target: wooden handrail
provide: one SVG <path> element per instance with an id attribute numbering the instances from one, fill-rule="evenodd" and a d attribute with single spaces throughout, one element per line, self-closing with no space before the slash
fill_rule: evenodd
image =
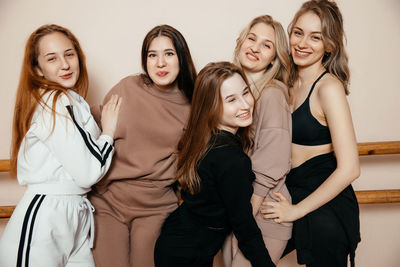
<path id="1" fill-rule="evenodd" d="M 369 142 L 359 143 L 357 144 L 358 148 L 359 155 L 372 155 L 393 154 L 400 154 L 400 141 L 386 141 L 382 142 Z M 0 160 L 0 172 L 6 172 L 10 171 L 10 161 L 8 160 Z"/>
<path id="2" fill-rule="evenodd" d="M 367 190 L 363 191 L 356 191 L 356 196 L 359 204 L 387 203 L 396 203 L 400 202 L 400 190 Z M 358 149 L 359 155 L 372 155 L 395 154 L 400 154 L 400 141 L 387 141 L 385 142 L 372 142 L 358 143 Z M 0 218 L 9 218 L 14 210 L 16 206 L 0 206 Z M 6 172 L 10 171 L 10 160 L 0 160 L 0 172 Z"/>
<path id="3" fill-rule="evenodd" d="M 400 154 L 400 141 L 387 141 L 385 142 L 372 142 L 358 143 L 358 149 L 359 155 L 372 155 L 393 154 Z"/>
<path id="4" fill-rule="evenodd" d="M 9 172 L 10 170 L 10 160 L 0 160 L 0 172 Z"/>
<path id="5" fill-rule="evenodd" d="M 357 144 L 358 148 L 359 155 L 363 156 L 364 155 L 372 155 L 393 154 L 400 154 L 400 141 L 386 141 L 382 142 L 369 142 L 359 143 Z M 6 172 L 10 171 L 10 161 L 8 160 L 0 160 L 0 172 Z"/>
<path id="6" fill-rule="evenodd" d="M 359 204 L 367 204 L 388 203 L 399 203 L 400 201 L 400 190 L 366 190 L 364 191 L 356 191 L 356 196 Z M 0 219 L 9 218 L 14 210 L 16 206 L 0 206 Z"/>
<path id="7" fill-rule="evenodd" d="M 356 196 L 359 204 L 367 204 L 386 203 L 396 203 L 400 202 L 400 190 L 365 190 L 363 191 L 356 191 Z"/>
<path id="8" fill-rule="evenodd" d="M 11 217 L 12 214 L 15 208 L 15 206 L 0 206 L 0 219 L 4 218 L 8 218 Z"/>

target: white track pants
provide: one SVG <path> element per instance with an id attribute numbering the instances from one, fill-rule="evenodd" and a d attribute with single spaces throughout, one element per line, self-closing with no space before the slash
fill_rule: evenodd
<path id="1" fill-rule="evenodd" d="M 90 247 L 91 240 L 89 234 L 93 221 L 91 204 L 85 197 L 77 195 L 42 195 L 33 193 L 28 190 L 24 195 L 14 212 L 8 223 L 0 240 L 0 267 L 93 267 L 95 266 Z"/>

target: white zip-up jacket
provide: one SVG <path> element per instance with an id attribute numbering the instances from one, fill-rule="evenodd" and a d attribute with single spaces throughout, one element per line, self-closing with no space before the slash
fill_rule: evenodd
<path id="1" fill-rule="evenodd" d="M 89 106 L 83 98 L 72 90 L 68 90 L 69 96 L 63 94 L 59 97 L 55 106 L 56 113 L 55 118 L 55 126 L 53 130 L 53 118 L 51 110 L 54 94 L 46 94 L 43 98 L 47 105 L 38 105 L 33 116 L 30 128 L 23 140 L 19 151 L 17 165 L 17 174 L 19 183 L 43 194 L 84 194 L 90 191 L 91 186 L 100 180 L 108 170 L 111 162 L 113 151 L 113 141 L 111 137 L 106 135 L 101 135 L 101 131 L 91 114 Z"/>

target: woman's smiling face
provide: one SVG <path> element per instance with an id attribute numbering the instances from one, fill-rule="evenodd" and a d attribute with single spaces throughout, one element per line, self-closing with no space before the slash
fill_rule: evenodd
<path id="1" fill-rule="evenodd" d="M 222 84 L 220 90 L 220 94 L 222 102 L 223 107 L 223 111 L 220 123 L 218 128 L 224 130 L 229 131 L 235 135 L 239 127 L 245 127 L 249 126 L 252 122 L 253 118 L 252 116 L 254 103 L 254 99 L 246 83 L 243 79 L 239 74 L 235 73 L 234 75 L 226 79 Z"/>
<path id="2" fill-rule="evenodd" d="M 47 80 L 60 84 L 62 87 L 70 89 L 74 87 L 79 77 L 80 71 L 78 54 L 74 47 L 73 43 L 63 34 L 59 32 L 55 32 L 44 36 L 38 41 L 38 65 L 36 69 L 37 74 L 44 77 Z"/>
<path id="3" fill-rule="evenodd" d="M 322 27 L 320 18 L 315 14 L 311 12 L 307 12 L 300 16 L 294 25 L 290 37 L 290 47 L 293 60 L 296 65 L 301 68 L 307 67 L 316 64 L 322 64 L 322 60 L 325 52 L 326 52 L 326 48 L 322 38 Z"/>

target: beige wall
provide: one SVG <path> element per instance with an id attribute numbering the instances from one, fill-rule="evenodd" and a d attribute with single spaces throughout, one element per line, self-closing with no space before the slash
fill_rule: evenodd
<path id="1" fill-rule="evenodd" d="M 26 39 L 33 30 L 45 23 L 55 23 L 68 27 L 78 37 L 86 54 L 91 85 L 88 100 L 90 104 L 99 103 L 107 91 L 124 76 L 140 72 L 140 52 L 141 42 L 146 32 L 157 24 L 166 23 L 178 28 L 187 39 L 198 70 L 210 61 L 230 60 L 237 35 L 250 19 L 264 13 L 271 14 L 286 28 L 292 17 L 303 1 L 297 0 L 248 0 L 244 1 L 220 0 L 185 1 L 181 0 L 160 1 L 150 0 L 145 1 L 55 0 L 0 0 L 0 51 L 1 55 L 0 74 L 0 158 L 9 158 L 9 147 L 11 136 L 11 126 L 14 98 Z M 360 142 L 375 141 L 400 140 L 399 106 L 400 92 L 398 82 L 400 71 L 398 65 L 400 61 L 400 0 L 340 0 L 339 5 L 343 13 L 348 42 L 347 46 L 352 74 L 351 94 L 348 98 L 351 106 L 357 137 Z M 358 266 L 367 267 L 383 266 L 388 267 L 400 266 L 400 230 L 400 204 L 395 204 L 386 205 L 365 205 L 361 207 L 361 217 L 362 241 L 357 252 Z M 355 189 L 381 189 L 400 188 L 400 157 L 396 156 L 373 156 L 361 159 L 362 175 L 354 184 Z M 0 177 L 0 194 L 3 200 L 15 198 L 21 191 L 9 192 L 3 184 Z M 294 256 L 290 255 L 289 259 L 284 259 L 280 267 L 293 266 Z"/>

